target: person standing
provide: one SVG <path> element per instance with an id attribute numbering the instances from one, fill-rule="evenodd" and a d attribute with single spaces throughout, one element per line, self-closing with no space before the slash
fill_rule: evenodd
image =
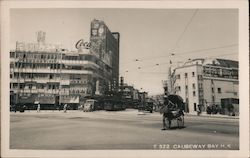
<path id="1" fill-rule="evenodd" d="M 67 104 L 65 104 L 64 107 L 64 113 L 68 112 L 67 111 Z"/>
<path id="2" fill-rule="evenodd" d="M 163 105 L 160 109 L 160 113 L 163 114 L 163 122 L 162 120 L 163 126 L 162 130 L 166 130 L 167 126 L 166 128 L 166 122 L 167 114 L 169 109 L 168 105 L 169 107 L 169 101 L 167 97 L 168 96 L 164 96 L 164 101 Z"/>
<path id="3" fill-rule="evenodd" d="M 15 104 L 13 105 L 14 109 L 15 114 L 17 110 L 17 105 Z"/>
<path id="4" fill-rule="evenodd" d="M 38 103 L 37 110 L 37 112 L 40 112 L 40 103 Z"/>

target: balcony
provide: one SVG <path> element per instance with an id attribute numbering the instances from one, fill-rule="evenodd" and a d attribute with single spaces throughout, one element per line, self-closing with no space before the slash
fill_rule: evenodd
<path id="1" fill-rule="evenodd" d="M 71 69 L 67 70 L 63 69 L 62 71 L 61 69 L 61 73 L 66 74 L 93 74 L 93 72 L 92 71 L 82 70 L 69 70 Z"/>
<path id="2" fill-rule="evenodd" d="M 28 82 L 43 83 L 58 82 L 59 83 L 61 81 L 60 78 L 53 79 L 43 78 L 36 78 L 30 79 L 32 78 L 27 78 L 23 79 L 25 78 L 20 78 L 19 80 L 16 78 L 12 78 L 11 81 L 13 83 L 19 83 L 17 82 L 22 83 Z"/>
<path id="3" fill-rule="evenodd" d="M 56 69 L 44 68 L 33 68 L 35 69 L 29 68 L 17 68 L 13 70 L 13 72 L 22 73 L 60 73 L 60 69 Z"/>
<path id="4" fill-rule="evenodd" d="M 81 65 L 79 66 L 84 65 L 82 66 L 89 65 L 91 67 L 99 68 L 99 66 L 95 63 L 90 61 L 82 60 L 62 60 L 62 63 L 66 65 L 73 65 L 71 66 L 76 65 L 78 66 Z"/>

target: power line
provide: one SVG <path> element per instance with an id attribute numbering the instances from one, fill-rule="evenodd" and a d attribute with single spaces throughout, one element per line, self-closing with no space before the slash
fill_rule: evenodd
<path id="1" fill-rule="evenodd" d="M 133 69 L 133 71 L 140 69 L 151 68 L 163 66 L 167 65 L 171 65 L 170 64 L 169 62 L 164 62 L 162 63 L 154 64 L 154 65 L 140 66 L 136 68 L 138 69 Z M 238 53 L 229 53 L 225 54 L 218 55 L 206 57 L 204 58 L 212 58 L 224 56 L 229 55 L 235 55 Z M 177 64 L 182 62 L 179 61 L 174 62 L 172 63 L 177 63 Z M 130 72 L 128 70 L 125 72 Z"/>
<path id="2" fill-rule="evenodd" d="M 223 54 L 214 56 L 206 57 L 208 58 L 215 57 L 219 57 L 227 55 L 237 55 L 239 53 L 230 53 L 226 54 Z"/>
<path id="3" fill-rule="evenodd" d="M 205 51 L 218 49 L 230 47 L 236 46 L 239 44 L 229 44 L 231 45 L 227 45 L 216 47 L 211 48 L 199 49 L 191 51 L 181 52 L 183 53 L 178 53 L 175 55 L 188 54 L 197 53 L 198 52 Z"/>
<path id="4" fill-rule="evenodd" d="M 177 56 L 187 54 L 199 53 L 205 51 L 220 49 L 225 48 L 237 46 L 239 44 L 229 44 L 231 45 L 226 45 L 215 47 L 210 48 L 198 49 L 189 51 L 185 51 L 180 53 L 177 53 L 173 56 Z M 169 57 L 169 55 L 164 55 L 160 56 L 147 58 L 143 58 L 139 60 L 141 61 L 146 60 L 152 60 L 165 57 Z"/>
<path id="5" fill-rule="evenodd" d="M 172 50 L 175 50 L 178 44 L 183 37 L 183 36 L 187 30 L 193 19 L 197 13 L 198 11 L 198 9 L 196 9 L 193 14 L 192 16 L 185 27 L 182 33 L 177 40 L 174 46 L 174 49 Z"/>
<path id="6" fill-rule="evenodd" d="M 138 72 L 140 73 L 144 73 L 157 74 L 167 75 L 168 72 Z"/>

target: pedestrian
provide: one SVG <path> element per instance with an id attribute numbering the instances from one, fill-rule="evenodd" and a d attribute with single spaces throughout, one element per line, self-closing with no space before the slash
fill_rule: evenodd
<path id="1" fill-rule="evenodd" d="M 40 112 L 40 103 L 38 103 L 37 110 L 37 112 Z"/>
<path id="2" fill-rule="evenodd" d="M 60 112 L 61 108 L 61 104 L 58 105 L 58 109 Z"/>
<path id="3" fill-rule="evenodd" d="M 162 130 L 166 130 L 166 122 L 165 121 L 167 117 L 165 112 L 164 114 L 163 112 L 163 126 Z"/>
<path id="4" fill-rule="evenodd" d="M 166 130 L 166 123 L 167 115 L 169 114 L 167 114 L 169 111 L 169 101 L 167 97 L 168 96 L 164 96 L 164 102 L 161 108 L 160 109 L 160 113 L 163 114 L 163 119 L 162 124 L 163 122 L 163 126 L 162 130 Z"/>
<path id="5" fill-rule="evenodd" d="M 64 113 L 68 112 L 67 111 L 67 104 L 65 104 L 64 107 Z"/>
<path id="6" fill-rule="evenodd" d="M 197 111 L 197 112 L 198 117 L 201 113 L 201 105 L 199 103 L 198 105 L 197 108 L 198 106 Z"/>
<path id="7" fill-rule="evenodd" d="M 16 114 L 17 108 L 16 104 L 13 105 L 14 111 Z"/>
<path id="8" fill-rule="evenodd" d="M 84 110 L 84 106 L 85 105 L 81 104 L 80 109 L 82 112 Z"/>

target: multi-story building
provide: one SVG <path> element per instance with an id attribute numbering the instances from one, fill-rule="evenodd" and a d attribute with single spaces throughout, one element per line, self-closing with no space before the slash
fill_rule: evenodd
<path id="1" fill-rule="evenodd" d="M 112 79 L 111 83 L 108 83 L 111 85 L 111 89 L 118 92 L 119 86 L 119 46 L 120 34 L 117 32 L 111 32 L 107 26 L 103 21 L 98 20 L 94 20 L 91 22 L 90 45 L 91 45 L 90 50 L 92 52 L 107 64 L 107 66 L 111 67 L 112 69 Z"/>
<path id="2" fill-rule="evenodd" d="M 49 44 L 45 43 L 45 33 L 40 30 L 37 34 L 37 43 L 32 43 L 16 42 L 16 50 L 10 52 L 10 84 L 11 104 L 24 104 L 28 106 L 38 102 L 43 105 L 47 105 L 47 108 L 54 108 L 60 104 L 66 104 L 71 105 L 72 108 L 76 109 L 79 104 L 84 101 L 84 96 L 99 95 L 104 94 L 112 88 L 115 89 L 118 82 L 115 75 L 119 74 L 119 67 L 115 67 L 117 63 L 119 64 L 119 34 L 112 36 L 116 41 L 115 46 L 114 45 L 114 41 L 106 40 L 105 45 L 108 49 L 103 52 L 97 52 L 100 50 L 93 49 L 98 41 L 94 41 L 92 35 L 90 39 L 90 43 L 85 43 L 81 39 L 76 45 L 79 51 L 69 51 L 60 47 L 60 45 Z M 107 34 L 110 32 L 105 24 L 105 29 L 107 29 Z M 113 49 L 109 48 L 111 47 L 116 47 Z M 101 58 L 100 55 L 104 55 Z"/>
<path id="3" fill-rule="evenodd" d="M 197 111 L 198 105 L 201 105 L 202 109 L 206 110 L 207 106 L 212 105 L 221 105 L 221 99 L 230 98 L 234 98 L 238 99 L 239 97 L 238 90 L 239 92 L 238 85 L 239 84 L 238 77 L 238 61 L 227 60 L 223 59 L 194 59 L 187 62 L 182 66 L 175 68 L 171 76 L 172 76 L 173 86 L 174 90 L 174 94 L 180 95 L 184 100 L 186 104 L 185 110 L 188 112 L 193 112 Z"/>

